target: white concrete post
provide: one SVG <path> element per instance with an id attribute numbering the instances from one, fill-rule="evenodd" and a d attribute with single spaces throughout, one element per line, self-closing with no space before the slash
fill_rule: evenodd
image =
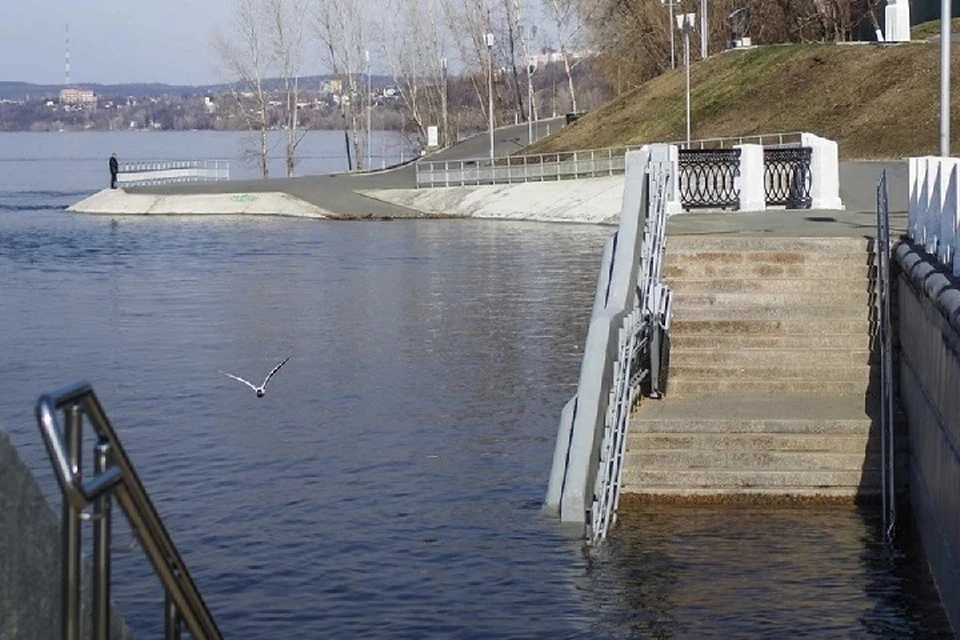
<path id="1" fill-rule="evenodd" d="M 924 247 L 926 252 L 933 256 L 937 255 L 938 249 L 938 238 L 940 230 L 940 220 L 943 214 L 944 200 L 946 193 L 946 185 L 948 165 L 945 158 L 935 158 L 932 169 L 927 179 L 932 179 L 932 185 L 929 192 L 929 203 L 924 221 Z"/>
<path id="2" fill-rule="evenodd" d="M 733 147 L 740 150 L 739 165 L 739 211 L 764 211 L 766 207 L 765 201 L 766 195 L 765 190 L 764 157 L 763 146 L 756 144 L 744 144 Z"/>
<path id="3" fill-rule="evenodd" d="M 921 176 L 920 176 L 923 158 L 911 157 L 908 160 L 908 223 L 907 228 L 908 236 L 915 242 L 917 237 L 918 222 L 920 217 L 920 206 Z"/>
<path id="4" fill-rule="evenodd" d="M 885 30 L 883 40 L 887 42 L 909 42 L 911 39 L 910 28 L 910 11 L 909 0 L 887 0 L 884 14 Z"/>
<path id="5" fill-rule="evenodd" d="M 945 172 L 941 171 L 941 187 L 943 191 L 942 208 L 940 218 L 937 252 L 938 258 L 943 265 L 949 267 L 955 253 L 955 240 L 957 217 L 960 210 L 958 196 L 958 170 L 960 170 L 960 161 L 950 158 L 943 160 Z"/>
<path id="6" fill-rule="evenodd" d="M 683 210 L 680 194 L 679 182 L 680 178 L 679 167 L 679 145 L 669 145 L 668 157 L 671 166 L 670 170 L 669 195 L 667 202 L 667 215 L 671 216 L 682 212 Z"/>
<path id="7" fill-rule="evenodd" d="M 812 182 L 811 190 L 812 204 L 812 209 L 839 210 L 844 209 L 839 193 L 839 167 L 838 146 L 836 142 L 810 133 L 801 133 L 801 146 L 812 148 L 811 164 Z"/>
<path id="8" fill-rule="evenodd" d="M 933 211 L 939 196 L 936 192 L 939 163 L 939 158 L 932 156 L 926 158 L 920 202 L 920 216 L 918 222 L 918 237 L 914 240 L 925 248 L 930 240 L 930 229 L 929 220 L 931 216 L 938 215 Z"/>

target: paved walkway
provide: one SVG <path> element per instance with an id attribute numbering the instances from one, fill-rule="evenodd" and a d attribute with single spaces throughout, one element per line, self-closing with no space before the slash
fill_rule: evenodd
<path id="1" fill-rule="evenodd" d="M 285 193 L 332 212 L 349 218 L 424 217 L 422 212 L 367 197 L 357 192 L 363 190 L 415 187 L 415 169 L 412 162 L 398 168 L 362 174 L 346 173 L 316 176 L 225 181 L 133 187 L 126 189 L 129 193 L 172 195 L 276 192 Z M 465 140 L 449 148 L 428 156 L 428 160 L 449 161 L 489 156 L 489 136 L 485 133 Z M 524 124 L 495 130 L 495 151 L 498 156 L 511 155 L 528 144 L 528 126 Z M 563 125 L 562 117 L 536 122 L 535 139 Z"/>

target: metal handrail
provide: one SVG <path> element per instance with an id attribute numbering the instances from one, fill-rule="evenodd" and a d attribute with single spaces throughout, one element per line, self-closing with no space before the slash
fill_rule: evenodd
<path id="1" fill-rule="evenodd" d="M 875 248 L 877 275 L 876 313 L 877 321 L 877 339 L 880 355 L 880 405 L 882 510 L 884 535 L 888 540 L 892 539 L 896 521 L 895 449 L 894 380 L 892 345 L 891 285 L 890 281 L 891 273 L 890 229 L 887 174 L 884 169 L 877 184 L 877 207 Z"/>
<path id="2" fill-rule="evenodd" d="M 446 161 L 421 160 L 415 164 L 415 187 L 459 186 L 570 179 L 623 174 L 625 167 L 623 157 L 626 152 L 641 149 L 643 145 L 626 144 L 620 146 L 524 155 L 507 156 L 493 159 L 488 157 Z M 725 149 L 740 144 L 759 144 L 771 147 L 799 146 L 802 133 L 790 132 L 747 136 L 711 138 L 698 140 L 668 143 L 687 149 Z"/>
<path id="3" fill-rule="evenodd" d="M 196 640 L 219 640 L 223 637 L 205 603 L 91 386 L 84 380 L 40 396 L 36 405 L 37 422 L 63 495 L 63 539 L 61 636 L 63 640 L 80 640 L 80 572 L 81 540 L 79 524 L 82 519 L 92 519 L 94 523 L 93 627 L 95 640 L 107 640 L 109 636 L 110 602 L 110 497 L 114 495 L 165 589 L 165 630 L 167 639 L 179 638 L 181 621 Z M 82 472 L 82 423 L 85 415 L 99 438 L 94 453 L 94 475 L 86 479 Z M 95 507 L 92 518 L 81 512 L 91 504 Z M 64 423 L 62 428 L 56 414 L 63 411 Z"/>
<path id="4" fill-rule="evenodd" d="M 226 160 L 162 160 L 160 161 L 140 161 L 124 162 L 119 165 L 118 182 L 124 186 L 164 184 L 200 181 L 209 181 L 228 180 L 230 175 L 230 163 Z"/>

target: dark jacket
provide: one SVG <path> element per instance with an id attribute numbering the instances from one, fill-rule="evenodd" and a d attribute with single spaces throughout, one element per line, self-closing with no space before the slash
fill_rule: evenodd
<path id="1" fill-rule="evenodd" d="M 109 166 L 111 174 L 116 174 L 119 170 L 119 165 L 118 160 L 114 157 L 109 158 Z"/>

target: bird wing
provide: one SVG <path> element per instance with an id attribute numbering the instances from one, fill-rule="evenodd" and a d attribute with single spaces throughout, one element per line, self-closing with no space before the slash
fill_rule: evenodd
<path id="1" fill-rule="evenodd" d="M 275 367 L 265 378 L 262 386 L 265 388 L 268 382 L 290 358 L 292 356 L 288 356 Z"/>
<path id="2" fill-rule="evenodd" d="M 248 386 L 255 391 L 258 388 L 248 381 L 240 377 L 221 371 L 220 372 L 229 377 L 233 379 L 243 383 Z"/>

